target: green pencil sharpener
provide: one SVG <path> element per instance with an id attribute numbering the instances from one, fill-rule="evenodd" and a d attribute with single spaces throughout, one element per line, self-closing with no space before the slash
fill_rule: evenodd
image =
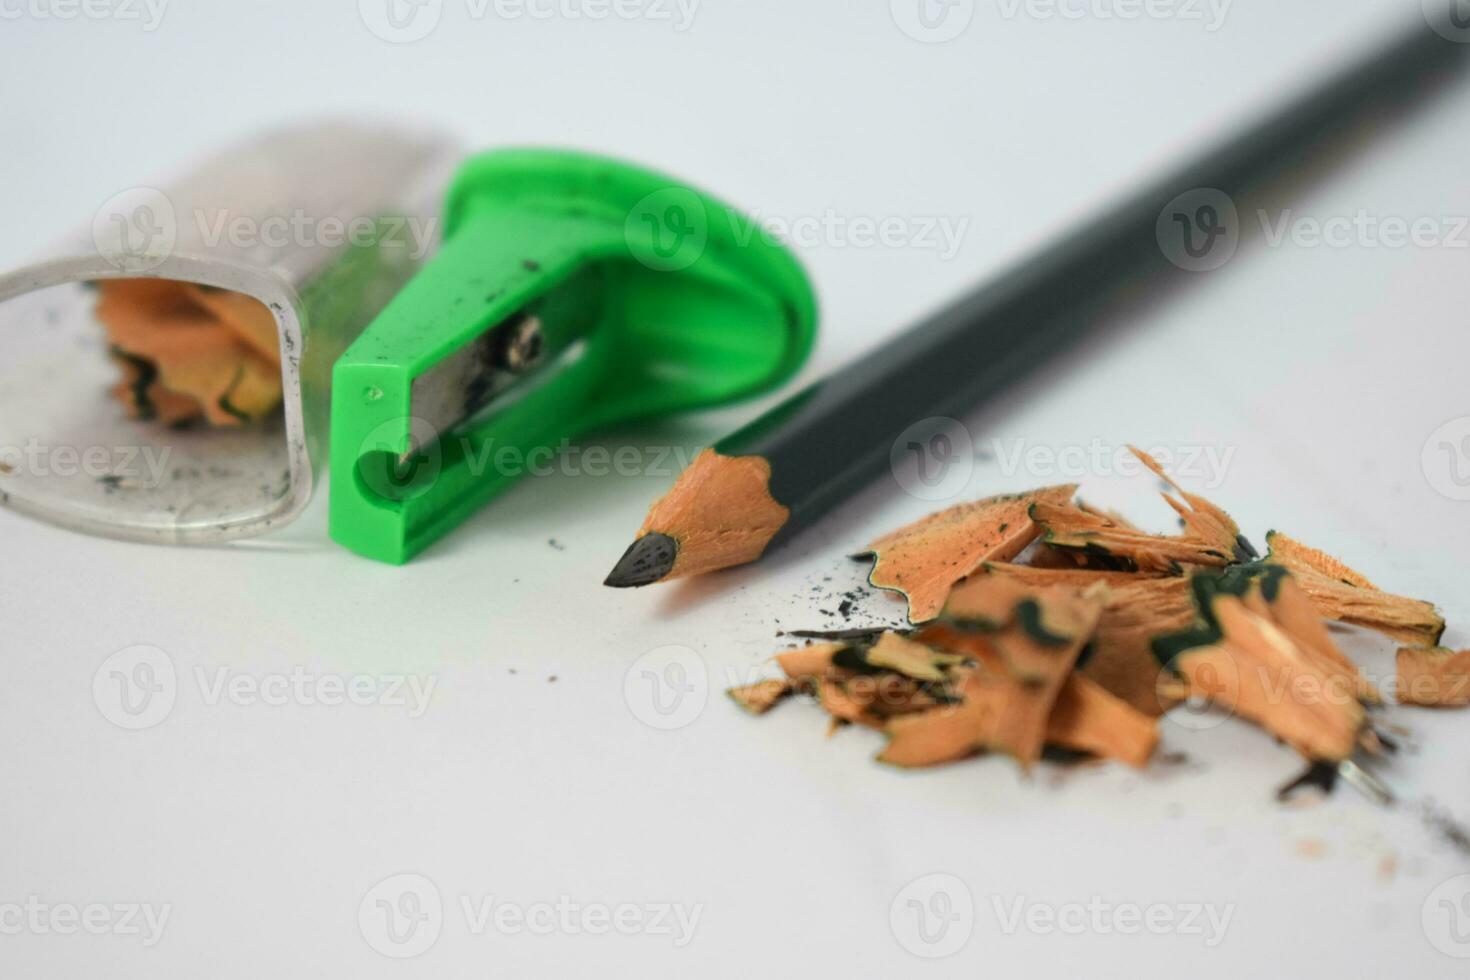
<path id="1" fill-rule="evenodd" d="M 810 353 L 817 306 L 808 279 L 789 251 L 758 232 L 756 223 L 714 198 L 660 174 L 604 158 L 567 152 L 519 150 L 486 153 L 462 166 L 448 196 L 442 249 L 381 312 L 334 366 L 332 392 L 330 528 L 334 540 L 358 554 L 390 563 L 405 563 L 527 472 L 527 463 L 597 429 L 754 396 L 790 378 Z"/>

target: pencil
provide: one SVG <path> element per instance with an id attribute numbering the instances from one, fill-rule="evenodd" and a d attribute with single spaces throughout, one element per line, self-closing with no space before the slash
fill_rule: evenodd
<path id="1" fill-rule="evenodd" d="M 1141 190 L 1079 230 L 950 305 L 836 374 L 821 380 L 699 455 L 667 494 L 653 505 L 641 529 L 604 584 L 617 588 L 638 587 L 753 562 L 806 527 L 888 469 L 892 444 L 911 424 L 923 419 L 968 413 L 1003 391 L 1034 367 L 1064 350 L 1096 320 L 1123 285 L 1163 283 L 1185 277 L 1193 251 L 1170 256 L 1160 233 L 1161 215 L 1181 221 L 1184 233 L 1214 236 L 1224 230 L 1204 206 L 1185 203 L 1177 216 L 1165 213 L 1195 193 L 1239 198 L 1298 166 L 1303 159 L 1368 112 L 1407 97 L 1458 62 L 1466 48 L 1424 25 L 1419 27 L 1186 166 Z"/>

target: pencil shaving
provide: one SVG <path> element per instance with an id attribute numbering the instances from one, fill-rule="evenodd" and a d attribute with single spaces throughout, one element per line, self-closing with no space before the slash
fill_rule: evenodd
<path id="1" fill-rule="evenodd" d="M 874 559 L 869 581 L 874 587 L 901 593 L 908 601 L 910 621 L 918 624 L 937 617 L 952 587 L 987 561 L 1005 561 L 1017 556 L 1036 539 L 1040 531 L 1029 515 L 1034 504 L 1068 501 L 1077 489 L 1074 484 L 1043 489 L 1026 494 L 1000 496 L 947 509 L 875 540 L 861 555 Z"/>
<path id="2" fill-rule="evenodd" d="M 1192 698 L 1256 724 L 1309 761 L 1308 772 L 1282 791 L 1283 799 L 1308 785 L 1330 790 L 1340 776 L 1381 802 L 1392 796 L 1362 764 L 1389 755 L 1394 746 L 1371 726 L 1368 713 L 1386 700 L 1335 642 L 1325 623 L 1336 618 L 1421 644 L 1441 636 L 1444 622 L 1428 603 L 1383 593 L 1364 576 L 1322 553 L 1273 532 L 1269 558 L 1261 560 L 1227 512 L 1177 485 L 1150 456 L 1134 452 L 1170 489 L 1163 495 L 1183 525 L 1180 535 L 1151 535 L 1116 513 L 1072 502 L 1073 487 L 1055 487 L 950 508 L 874 541 L 872 583 L 907 595 L 915 631 L 850 631 L 832 641 L 777 655 L 787 679 L 731 693 L 762 712 L 793 687 L 809 686 L 837 729 L 853 725 L 884 732 L 888 741 L 878 760 L 902 767 L 933 767 L 984 753 L 1005 754 L 1030 769 L 1048 747 L 1143 769 L 1159 745 L 1158 719 Z M 1451 706 L 1470 704 L 1470 654 L 1416 647 L 1399 652 L 1400 703 Z"/>
<path id="3" fill-rule="evenodd" d="M 1470 650 L 1456 651 L 1441 648 L 1405 647 L 1398 651 L 1396 661 L 1397 700 L 1399 704 L 1441 708 L 1465 707 L 1470 704 Z"/>
<path id="4" fill-rule="evenodd" d="M 984 650 L 959 686 L 963 704 L 938 712 L 897 720 L 887 728 L 890 742 L 878 759 L 901 766 L 933 765 L 983 751 L 1000 751 L 1013 757 L 1025 769 L 1039 762 L 1053 708 L 1101 614 L 1104 599 L 1095 589 L 1083 594 L 1061 588 L 1028 592 L 1001 578 L 978 578 L 958 605 L 952 599 L 941 621 L 952 633 L 932 634 L 936 640 L 947 636 L 960 652 Z M 984 619 L 969 618 L 977 608 L 985 611 Z"/>
<path id="5" fill-rule="evenodd" d="M 1075 563 L 1117 570 L 1161 574 L 1180 574 L 1188 567 L 1221 567 L 1256 556 L 1230 515 L 1205 499 L 1182 489 L 1150 455 L 1130 446 L 1130 451 L 1152 472 L 1171 487 L 1177 495 L 1161 494 L 1183 523 L 1183 535 L 1152 535 L 1116 514 L 1065 501 L 1041 501 L 1033 508 L 1030 514 L 1043 531 L 1042 540 L 1050 548 L 1072 556 Z"/>
<path id="6" fill-rule="evenodd" d="M 1100 685 L 1080 674 L 1073 674 L 1062 687 L 1048 723 L 1047 743 L 1102 758 L 1115 760 L 1135 768 L 1144 768 L 1158 746 L 1159 736 L 1156 720 L 1111 694 Z"/>
<path id="7" fill-rule="evenodd" d="M 1267 536 L 1269 551 L 1266 561 L 1290 569 L 1324 618 L 1377 631 L 1401 643 L 1432 647 L 1438 644 L 1446 628 L 1445 622 L 1430 603 L 1384 592 L 1364 576 L 1323 552 L 1305 545 L 1280 532 L 1272 531 Z"/>
<path id="8" fill-rule="evenodd" d="M 833 668 L 833 659 L 837 653 L 850 648 L 844 643 L 827 643 L 794 650 L 778 655 L 775 660 L 789 679 L 798 681 L 819 678 L 828 673 Z"/>
<path id="9" fill-rule="evenodd" d="M 100 281 L 96 316 L 108 334 L 114 360 L 119 364 L 123 378 L 111 391 L 132 417 L 176 426 L 202 419 L 214 427 L 238 427 L 265 417 L 281 405 L 280 361 L 274 315 L 256 299 L 240 294 L 155 278 Z"/>
<path id="10" fill-rule="evenodd" d="M 986 566 L 986 574 L 1005 576 L 1034 587 L 1061 584 L 1078 590 L 1100 582 L 1107 586 L 1107 600 L 1080 673 L 1141 713 L 1157 719 L 1186 697 L 1182 684 L 1160 683 L 1159 666 L 1150 646 L 1154 636 L 1186 629 L 1194 620 L 1194 606 L 1187 579 L 1180 577 L 1155 577 L 1141 574 L 1081 569 L 1060 570 L 997 562 Z"/>
<path id="11" fill-rule="evenodd" d="M 781 680 L 768 680 L 730 689 L 727 694 L 750 714 L 763 715 L 795 690 L 795 685 L 789 681 Z"/>
<path id="12" fill-rule="evenodd" d="M 1376 696 L 1353 664 L 1335 648 L 1316 616 L 1300 616 L 1307 597 L 1284 569 L 1255 564 L 1220 575 L 1201 574 L 1192 581 L 1201 622 L 1195 630 L 1161 637 L 1154 644 L 1160 660 L 1186 680 L 1190 693 L 1251 720 L 1285 741 L 1310 762 L 1342 762 L 1354 753 L 1367 726 L 1366 703 Z"/>

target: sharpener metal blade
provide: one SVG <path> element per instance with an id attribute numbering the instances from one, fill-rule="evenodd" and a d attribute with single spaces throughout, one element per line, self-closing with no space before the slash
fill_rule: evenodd
<path id="1" fill-rule="evenodd" d="M 436 433 L 447 433 L 470 419 L 481 409 L 509 390 L 544 362 L 545 344 L 540 317 L 517 313 L 413 380 L 411 392 L 413 416 L 426 423 L 425 430 Z M 413 445 L 404 458 L 425 448 Z"/>

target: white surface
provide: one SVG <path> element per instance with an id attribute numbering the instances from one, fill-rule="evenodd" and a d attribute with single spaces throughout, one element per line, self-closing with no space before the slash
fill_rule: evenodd
<path id="1" fill-rule="evenodd" d="M 1447 914 L 1430 892 L 1470 867 L 1423 826 L 1413 803 L 1428 796 L 1470 819 L 1470 715 L 1392 710 L 1418 739 L 1389 776 L 1408 804 L 1378 811 L 1347 790 L 1315 810 L 1281 810 L 1271 791 L 1299 768 L 1291 752 L 1237 721 L 1201 732 L 1167 724 L 1166 745 L 1194 762 L 1138 775 L 1113 767 L 1024 778 L 1002 758 L 907 775 L 871 763 L 879 738 L 859 731 L 824 740 L 821 713 L 798 703 L 753 722 L 718 694 L 776 649 L 776 626 L 825 625 L 810 588 L 844 590 L 861 579 L 843 551 L 933 507 L 885 483 L 768 564 L 694 586 L 630 594 L 601 589 L 599 581 L 670 477 L 554 477 L 521 485 L 416 564 L 396 570 L 352 558 L 326 541 L 324 495 L 291 530 L 249 547 L 182 552 L 83 538 L 1 513 L 0 903 L 169 905 L 163 939 L 0 932 L 3 977 L 1004 976 L 1462 976 L 1465 966 L 1430 943 L 1420 913 Z M 353 2 L 176 2 L 153 33 L 129 23 L 23 18 L 0 23 L 5 226 L 0 261 L 8 265 L 118 191 L 254 126 L 331 111 L 430 117 L 480 144 L 555 143 L 611 151 L 690 176 L 766 216 L 948 216 L 972 221 L 960 253 L 823 245 L 803 250 L 825 301 L 824 334 L 810 374 L 831 369 L 1222 126 L 1272 102 L 1418 4 L 1238 2 L 1214 33 L 1195 22 L 1013 19 L 983 2 L 967 32 L 946 45 L 917 44 L 896 28 L 884 3 L 705 2 L 685 33 L 659 22 L 472 19 L 452 0 L 437 31 L 417 44 L 388 45 L 366 32 Z M 1437 600 L 1466 646 L 1470 505 L 1440 494 L 1420 461 L 1435 428 L 1470 414 L 1467 249 L 1256 246 L 1181 294 L 1125 314 L 1128 326 L 1047 370 L 1012 401 L 966 421 L 982 446 L 1196 445 L 1234 454 L 1212 495 L 1257 539 L 1276 526 L 1337 552 L 1387 587 Z M 1470 90 L 1463 86 L 1289 202 L 1302 215 L 1467 216 Z M 701 909 L 692 943 L 661 936 L 478 933 L 461 906 L 681 902 Z M 212 690 L 223 676 L 407 674 L 436 686 L 421 717 L 394 706 L 265 705 Z M 1230 906 L 1225 937 L 1002 929 L 1017 898 L 1034 905 Z M 178 677 L 172 712 L 142 732 L 109 723 L 92 691 L 107 658 L 141 643 L 164 650 Z M 438 939 L 416 960 L 389 960 L 373 949 L 376 883 L 403 872 L 428 877 L 445 903 Z M 648 726 L 638 658 L 670 644 L 692 649 L 708 668 L 708 703 L 677 731 Z M 909 898 L 929 899 L 933 873 L 956 875 L 975 904 L 973 936 L 953 958 L 926 963 L 902 946 Z M 610 437 L 608 445 L 704 445 L 757 407 Z M 1165 526 L 1150 480 L 1087 480 L 1088 495 Z M 1052 473 L 1002 472 L 1000 459 L 976 465 L 970 495 L 1049 482 Z M 1377 677 L 1393 669 L 1389 643 L 1355 635 L 1345 641 Z M 1301 841 L 1321 842 L 1325 857 L 1300 857 Z M 863 610 L 893 615 L 881 596 Z"/>

